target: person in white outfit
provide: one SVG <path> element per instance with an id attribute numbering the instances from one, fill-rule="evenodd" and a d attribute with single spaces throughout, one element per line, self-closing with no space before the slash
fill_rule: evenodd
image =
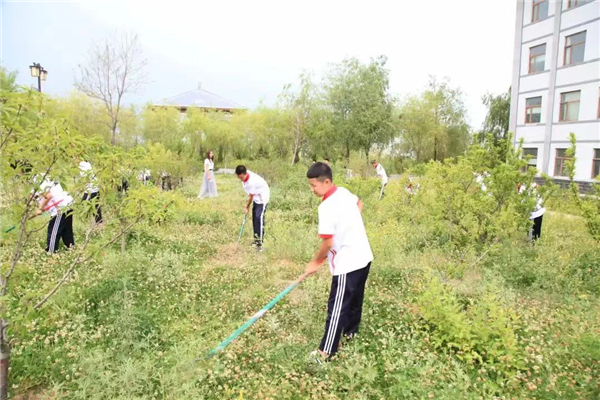
<path id="1" fill-rule="evenodd" d="M 86 190 L 83 196 L 83 201 L 91 201 L 97 197 L 95 208 L 96 208 L 95 220 L 96 224 L 102 224 L 103 222 L 102 214 L 99 201 L 99 194 L 98 181 L 96 176 L 93 171 L 92 167 L 90 162 L 85 161 L 80 161 L 79 166 L 80 174 L 83 179 L 87 181 Z"/>
<path id="2" fill-rule="evenodd" d="M 262 251 L 263 240 L 265 232 L 265 215 L 270 198 L 270 189 L 268 184 L 264 178 L 253 172 L 248 170 L 244 165 L 237 165 L 235 172 L 237 178 L 242 182 L 242 186 L 248 197 L 245 208 L 245 215 L 250 211 L 250 206 L 252 203 L 252 216 L 254 236 L 254 241 L 253 245 L 257 247 L 257 250 Z"/>
<path id="3" fill-rule="evenodd" d="M 75 246 L 73 230 L 73 214 L 72 209 L 73 199 L 62 187 L 59 183 L 46 178 L 41 183 L 34 195 L 39 204 L 39 209 L 35 211 L 38 216 L 47 211 L 51 217 L 47 230 L 47 244 L 46 251 L 49 253 L 54 253 L 58 251 L 61 238 L 67 248 Z M 33 181 L 38 181 L 42 177 L 38 175 Z"/>
<path id="4" fill-rule="evenodd" d="M 377 175 L 380 179 L 381 180 L 380 193 L 380 199 L 385 195 L 384 191 L 385 187 L 388 183 L 388 177 L 384 168 L 381 164 L 375 161 L 372 161 L 373 167 L 375 168 Z"/>
<path id="5" fill-rule="evenodd" d="M 212 151 L 208 151 L 207 157 L 204 161 L 204 169 L 203 180 L 200 191 L 198 197 L 199 199 L 217 197 L 218 195 L 216 183 L 214 173 L 214 156 Z"/>
<path id="6" fill-rule="evenodd" d="M 519 184 L 518 189 L 519 193 L 526 193 L 535 197 L 537 201 L 534 210 L 530 214 L 529 218 L 533 223 L 529 233 L 529 241 L 535 241 L 541 237 L 542 222 L 546 209 L 543 205 L 543 199 L 539 194 L 537 190 L 538 185 L 534 181 L 529 188 L 530 189 L 526 188 L 524 184 Z"/>

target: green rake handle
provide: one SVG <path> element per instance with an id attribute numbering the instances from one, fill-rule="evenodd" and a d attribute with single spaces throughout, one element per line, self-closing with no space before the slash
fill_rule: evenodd
<path id="1" fill-rule="evenodd" d="M 221 351 L 251 326 L 259 319 L 278 302 L 283 298 L 309 275 L 303 274 L 301 277 L 285 289 L 266 305 L 259 311 L 252 316 L 246 323 L 241 326 L 215 348 L 209 352 L 205 358 L 211 358 L 220 351 Z M 198 358 L 194 361 L 198 361 L 202 358 Z"/>
<path id="2" fill-rule="evenodd" d="M 243 234 L 243 231 L 245 224 L 247 216 L 247 213 L 245 213 L 243 219 L 241 227 L 238 238 L 238 244 L 241 240 L 241 238 Z"/>

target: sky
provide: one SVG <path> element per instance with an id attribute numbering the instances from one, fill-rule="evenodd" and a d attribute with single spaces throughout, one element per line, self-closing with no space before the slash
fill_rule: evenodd
<path id="1" fill-rule="evenodd" d="M 29 72 L 29 64 L 39 62 L 49 72 L 48 80 L 42 83 L 42 90 L 53 95 L 65 95 L 72 91 L 78 65 L 85 62 L 87 53 L 94 42 L 122 30 L 138 34 L 147 64 L 148 83 L 141 92 L 126 98 L 126 103 L 142 104 L 157 101 L 197 88 L 200 81 L 202 88 L 250 108 L 263 104 L 273 105 L 285 84 L 296 84 L 302 71 L 312 71 L 319 80 L 331 65 L 348 57 L 356 57 L 365 62 L 382 54 L 387 56 L 390 73 L 390 93 L 400 96 L 417 93 L 425 87 L 431 75 L 450 78 L 451 84 L 462 89 L 471 127 L 479 130 L 487 112 L 480 98 L 488 92 L 496 94 L 507 91 L 511 83 L 516 7 L 516 0 L 302 0 L 260 1 L 256 0 L 182 1 L 85 1 L 71 2 L 39 1 L 33 2 L 0 0 L 0 61 L 9 70 L 18 70 L 18 84 L 29 85 L 37 84 Z"/>

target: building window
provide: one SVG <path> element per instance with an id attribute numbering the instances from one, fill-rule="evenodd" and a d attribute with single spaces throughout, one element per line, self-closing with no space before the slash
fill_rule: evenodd
<path id="1" fill-rule="evenodd" d="M 554 172 L 554 176 L 560 177 L 563 176 L 568 176 L 566 175 L 565 166 L 566 168 L 565 162 L 571 159 L 571 158 L 566 156 L 566 153 L 567 149 L 556 149 L 555 165 Z"/>
<path id="2" fill-rule="evenodd" d="M 526 113 L 525 122 L 526 124 L 537 123 L 541 122 L 541 109 L 542 97 L 541 96 L 537 97 L 531 98 L 526 99 Z"/>
<path id="3" fill-rule="evenodd" d="M 533 22 L 534 22 L 546 19 L 548 16 L 548 9 L 549 5 L 547 0 L 533 0 L 532 21 Z"/>
<path id="4" fill-rule="evenodd" d="M 583 62 L 584 58 L 586 35 L 586 31 L 575 34 L 566 37 L 565 45 L 564 58 L 564 65 L 571 65 Z"/>
<path id="5" fill-rule="evenodd" d="M 522 157 L 527 160 L 527 168 L 537 168 L 537 161 L 538 149 L 536 148 L 523 148 L 522 151 Z M 527 159 L 529 155 L 530 157 L 531 158 Z"/>
<path id="6" fill-rule="evenodd" d="M 592 169 L 592 180 L 600 175 L 600 149 L 594 149 L 594 155 Z"/>
<path id="7" fill-rule="evenodd" d="M 566 8 L 571 8 L 588 3 L 592 2 L 594 0 L 568 0 L 568 7 Z"/>
<path id="8" fill-rule="evenodd" d="M 542 72 L 545 70 L 545 64 L 546 44 L 543 44 L 530 48 L 529 65 L 529 74 L 533 73 Z"/>
<path id="9" fill-rule="evenodd" d="M 577 121 L 579 116 L 580 96 L 581 91 L 575 91 L 571 92 L 563 93 L 561 95 L 560 114 L 559 121 Z"/>

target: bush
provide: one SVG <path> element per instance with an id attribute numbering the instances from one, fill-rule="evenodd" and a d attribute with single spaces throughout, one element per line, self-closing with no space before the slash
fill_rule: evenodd
<path id="1" fill-rule="evenodd" d="M 472 367 L 494 366 L 497 371 L 506 375 L 502 378 L 509 377 L 524 366 L 524 350 L 517 341 L 517 332 L 520 328 L 518 313 L 503 304 L 494 293 L 488 291 L 480 298 L 459 298 L 452 289 L 433 278 L 425 290 L 418 298 L 419 312 L 426 324 L 427 329 L 431 336 L 431 344 L 436 348 L 452 354 Z"/>

